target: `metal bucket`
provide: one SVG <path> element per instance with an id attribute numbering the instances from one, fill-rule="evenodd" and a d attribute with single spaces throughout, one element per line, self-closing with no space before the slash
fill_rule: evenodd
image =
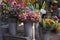
<path id="1" fill-rule="evenodd" d="M 16 36 L 16 31 L 17 27 L 16 29 L 17 25 L 16 19 L 12 18 L 10 18 L 9 21 L 9 33 L 14 36 L 15 34 Z"/>

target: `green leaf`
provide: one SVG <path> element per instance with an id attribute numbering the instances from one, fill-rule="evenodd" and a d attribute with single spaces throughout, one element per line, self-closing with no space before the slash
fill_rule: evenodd
<path id="1" fill-rule="evenodd" d="M 36 3 L 36 9 L 39 9 L 39 5 L 40 4 Z"/>

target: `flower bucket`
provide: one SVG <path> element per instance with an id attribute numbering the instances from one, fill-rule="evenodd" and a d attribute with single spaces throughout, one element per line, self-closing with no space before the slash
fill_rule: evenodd
<path id="1" fill-rule="evenodd" d="M 0 29 L 0 40 L 3 40 L 3 32 L 1 26 Z"/>
<path id="2" fill-rule="evenodd" d="M 24 22 L 24 28 L 26 36 L 31 37 L 32 37 L 32 29 L 33 23 L 31 22 Z"/>
<path id="3" fill-rule="evenodd" d="M 44 36 L 44 40 L 50 40 L 50 32 L 49 31 L 45 33 Z"/>
<path id="4" fill-rule="evenodd" d="M 60 35 L 60 31 L 57 31 L 57 35 Z"/>
<path id="5" fill-rule="evenodd" d="M 60 35 L 60 21 L 57 21 L 58 26 L 57 26 L 56 30 L 57 28 L 57 35 Z"/>
<path id="6" fill-rule="evenodd" d="M 4 18 L 2 18 L 1 21 L 1 27 L 4 35 L 5 34 L 8 32 L 9 23 L 8 25 L 8 20 L 7 20 Z"/>
<path id="7" fill-rule="evenodd" d="M 1 12 L 0 14 L 0 40 L 3 40 L 3 34 L 2 31 L 3 33 L 1 26 Z"/>
<path id="8" fill-rule="evenodd" d="M 16 30 L 17 24 L 16 19 L 12 18 L 10 18 L 9 21 L 9 33 L 14 36 L 15 34 L 16 36 Z"/>
<path id="9" fill-rule="evenodd" d="M 8 30 L 9 24 L 4 24 L 0 27 L 2 27 L 2 30 L 4 34 L 8 33 Z"/>
<path id="10" fill-rule="evenodd" d="M 39 25 L 39 22 L 37 22 L 35 23 L 35 27 L 36 31 L 35 29 L 36 33 L 35 31 L 36 39 L 38 40 L 39 38 L 39 27 L 38 29 Z"/>

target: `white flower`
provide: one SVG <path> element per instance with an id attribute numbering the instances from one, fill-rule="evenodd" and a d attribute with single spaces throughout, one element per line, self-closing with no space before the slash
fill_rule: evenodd
<path id="1" fill-rule="evenodd" d="M 45 9 L 41 9 L 40 11 L 42 14 L 46 14 L 46 10 Z"/>

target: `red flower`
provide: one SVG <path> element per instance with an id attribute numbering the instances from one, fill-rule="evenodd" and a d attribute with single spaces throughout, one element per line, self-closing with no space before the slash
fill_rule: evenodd
<path id="1" fill-rule="evenodd" d="M 56 16 L 58 17 L 59 20 L 60 18 L 60 16 Z"/>
<path id="2" fill-rule="evenodd" d="M 22 5 L 22 3 L 20 2 L 18 2 L 16 3 Z"/>

